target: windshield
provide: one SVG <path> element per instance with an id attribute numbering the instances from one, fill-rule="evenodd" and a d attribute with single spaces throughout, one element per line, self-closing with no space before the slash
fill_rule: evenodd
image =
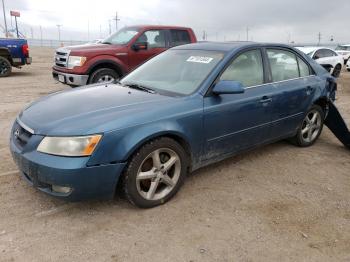
<path id="1" fill-rule="evenodd" d="M 350 51 L 350 46 L 337 46 L 335 50 L 341 50 L 346 51 Z"/>
<path id="2" fill-rule="evenodd" d="M 126 85 L 132 84 L 150 88 L 159 93 L 182 95 L 188 95 L 194 92 L 221 60 L 224 56 L 223 52 L 198 50 L 170 50 L 161 54 L 150 60 L 125 77 L 121 82 L 121 84 Z"/>
<path id="3" fill-rule="evenodd" d="M 129 43 L 132 38 L 138 33 L 138 29 L 136 28 L 125 28 L 111 35 L 102 41 L 102 43 L 107 44 L 120 44 L 120 45 Z"/>

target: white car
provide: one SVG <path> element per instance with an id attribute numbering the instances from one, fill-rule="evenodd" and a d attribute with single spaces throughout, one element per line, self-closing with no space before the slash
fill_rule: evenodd
<path id="1" fill-rule="evenodd" d="M 335 51 L 329 48 L 323 47 L 295 47 L 298 49 L 311 57 L 318 63 L 328 70 L 334 77 L 339 77 L 342 69 L 342 66 L 344 62 L 343 57 L 340 55 Z"/>
<path id="2" fill-rule="evenodd" d="M 335 50 L 338 54 L 342 56 L 344 60 L 344 64 L 346 64 L 350 57 L 350 44 L 346 44 L 348 45 L 338 45 Z"/>

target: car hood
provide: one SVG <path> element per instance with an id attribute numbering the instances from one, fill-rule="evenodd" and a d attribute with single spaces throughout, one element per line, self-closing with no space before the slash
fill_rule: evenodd
<path id="1" fill-rule="evenodd" d="M 82 53 L 83 54 L 85 54 L 91 52 L 91 53 L 100 52 L 107 51 L 105 52 L 111 51 L 115 52 L 115 50 L 120 49 L 121 49 L 125 46 L 121 45 L 101 44 L 88 44 L 84 45 L 81 45 L 71 46 L 60 48 L 57 50 L 70 51 L 70 53 L 74 55 Z"/>
<path id="2" fill-rule="evenodd" d="M 101 133 L 134 125 L 144 123 L 146 119 L 142 119 L 142 114 L 147 111 L 149 115 L 153 112 L 160 112 L 162 107 L 174 103 L 180 99 L 157 94 L 153 94 L 138 90 L 132 89 L 118 85 L 111 84 L 109 85 L 100 85 L 83 87 L 50 95 L 35 102 L 25 109 L 19 116 L 20 119 L 24 124 L 33 129 L 35 134 L 46 135 L 56 135 L 60 136 L 67 135 L 80 135 L 97 133 Z"/>

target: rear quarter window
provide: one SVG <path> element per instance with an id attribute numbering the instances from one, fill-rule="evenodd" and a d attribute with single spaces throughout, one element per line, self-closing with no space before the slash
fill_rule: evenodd
<path id="1" fill-rule="evenodd" d="M 171 44 L 172 47 L 182 45 L 191 43 L 190 35 L 189 35 L 188 31 L 184 30 L 175 30 L 174 29 L 170 30 L 170 31 L 172 43 Z"/>

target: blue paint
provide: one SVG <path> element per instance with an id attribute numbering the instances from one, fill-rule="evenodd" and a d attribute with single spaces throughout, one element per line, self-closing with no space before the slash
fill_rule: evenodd
<path id="1" fill-rule="evenodd" d="M 41 183 L 74 187 L 73 193 L 67 195 L 57 195 L 44 186 L 41 191 L 64 198 L 74 200 L 99 197 L 108 198 L 112 197 L 117 183 L 131 155 L 144 143 L 158 136 L 170 136 L 185 142 L 190 150 L 193 170 L 249 149 L 294 135 L 307 110 L 319 99 L 334 98 L 334 91 L 329 84 L 330 77 L 329 73 L 307 56 L 292 48 L 284 45 L 248 43 L 201 43 L 182 46 L 173 49 L 204 50 L 222 51 L 225 56 L 194 93 L 188 96 L 169 96 L 144 92 L 113 84 L 78 88 L 73 90 L 53 94 L 34 103 L 20 113 L 19 119 L 35 132 L 23 148 L 15 143 L 14 133 L 17 123 L 13 127 L 10 144 L 13 156 L 20 170 L 25 173 L 32 172 Z M 211 92 L 212 85 L 231 60 L 241 52 L 250 49 L 260 49 L 263 54 L 266 47 L 283 48 L 293 52 L 309 64 L 314 72 L 311 76 L 274 83 L 270 80 L 269 69 L 265 68 L 264 82 L 262 85 L 246 88 L 243 93 L 218 95 Z M 92 156 L 79 158 L 61 157 L 39 153 L 36 148 L 44 136 L 77 136 L 89 134 L 103 134 L 102 139 Z"/>

